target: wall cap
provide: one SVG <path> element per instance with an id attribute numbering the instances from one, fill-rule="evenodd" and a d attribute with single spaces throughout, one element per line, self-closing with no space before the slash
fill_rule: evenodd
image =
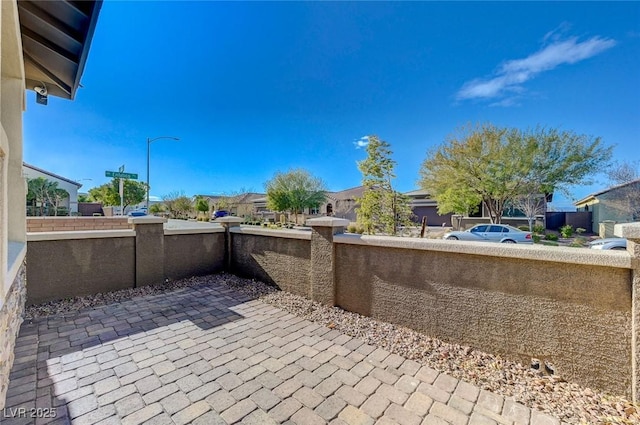
<path id="1" fill-rule="evenodd" d="M 135 237 L 137 233 L 133 230 L 85 230 L 81 231 L 66 231 L 44 232 L 27 232 L 27 242 L 41 241 L 58 240 L 85 239 L 110 238 L 121 237 Z"/>
<path id="2" fill-rule="evenodd" d="M 510 258 L 526 260 L 556 262 L 629 269 L 633 269 L 632 258 L 628 252 L 618 251 L 606 251 L 592 250 L 585 248 L 551 247 L 536 245 L 520 245 L 485 242 L 447 241 L 439 239 L 426 239 L 346 234 L 334 235 L 334 243 L 350 244 L 418 250 L 446 252 L 456 254 L 477 255 Z"/>
<path id="3" fill-rule="evenodd" d="M 163 217 L 149 216 L 142 216 L 140 217 L 129 217 L 128 219 L 128 223 L 136 225 L 141 224 L 155 224 L 166 223 L 167 219 Z"/>
<path id="4" fill-rule="evenodd" d="M 640 240 L 640 222 L 635 222 L 633 223 L 628 223 L 616 224 L 614 227 L 614 235 L 625 238 L 634 240 Z"/>
<path id="5" fill-rule="evenodd" d="M 218 223 L 233 225 L 240 225 L 244 220 L 245 219 L 239 217 L 233 216 L 224 216 L 226 217 L 221 217 L 216 219 L 215 222 Z"/>
<path id="6" fill-rule="evenodd" d="M 8 241 L 8 270 L 6 278 L 6 281 L 12 283 L 17 275 L 26 255 L 27 247 L 26 242 Z"/>
<path id="7" fill-rule="evenodd" d="M 246 227 L 236 227 L 230 229 L 230 233 L 253 235 L 272 237 L 279 237 L 283 238 L 307 240 L 311 240 L 311 232 L 302 230 L 280 230 L 274 229 L 260 228 L 252 226 Z"/>
<path id="8" fill-rule="evenodd" d="M 334 227 L 332 228 L 341 227 L 346 227 L 349 225 L 350 221 L 346 219 L 331 217 L 316 217 L 318 218 L 308 219 L 305 224 L 312 227 Z"/>
<path id="9" fill-rule="evenodd" d="M 191 228 L 164 228 L 164 234 L 167 235 L 194 234 L 203 234 L 220 233 L 224 233 L 225 229 L 221 226 L 217 227 L 213 227 Z"/>
<path id="10" fill-rule="evenodd" d="M 50 219 L 57 220 L 94 220 L 98 219 L 101 220 L 105 219 L 112 220 L 126 220 L 131 217 L 125 216 L 28 216 L 26 221 L 50 220 Z"/>

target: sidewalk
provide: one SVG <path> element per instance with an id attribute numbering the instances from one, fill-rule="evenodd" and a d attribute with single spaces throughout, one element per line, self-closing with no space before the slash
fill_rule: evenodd
<path id="1" fill-rule="evenodd" d="M 557 419 L 424 366 L 325 327 L 320 326 L 223 287 L 213 285 L 184 288 L 165 294 L 142 297 L 124 302 L 46 318 L 23 324 L 17 343 L 6 407 L 0 414 L 1 424 L 207 424 L 242 423 L 251 424 L 292 423 L 308 425 L 329 423 L 334 424 L 561 424 Z"/>

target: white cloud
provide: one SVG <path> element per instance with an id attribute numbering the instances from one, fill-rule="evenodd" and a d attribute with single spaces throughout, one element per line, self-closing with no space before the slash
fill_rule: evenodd
<path id="1" fill-rule="evenodd" d="M 357 140 L 352 143 L 355 145 L 356 149 L 358 149 L 366 147 L 369 143 L 369 138 L 368 136 L 364 136 Z"/>
<path id="2" fill-rule="evenodd" d="M 504 97 L 514 92 L 521 92 L 525 89 L 521 85 L 543 72 L 551 70 L 562 64 L 573 64 L 596 55 L 616 45 L 616 40 L 598 37 L 593 37 L 583 42 L 579 42 L 577 36 L 564 40 L 558 40 L 552 35 L 555 31 L 545 35 L 544 40 L 552 39 L 553 41 L 538 51 L 523 59 L 509 60 L 499 67 L 490 78 L 479 78 L 466 82 L 458 92 L 456 97 L 460 100 L 471 99 L 487 99 Z"/>

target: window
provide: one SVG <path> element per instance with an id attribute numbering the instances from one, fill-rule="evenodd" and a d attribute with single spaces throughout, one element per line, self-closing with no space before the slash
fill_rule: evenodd
<path id="1" fill-rule="evenodd" d="M 502 232 L 504 228 L 501 226 L 497 226 L 494 225 L 490 226 L 488 231 L 490 232 L 494 232 L 498 233 Z"/>
<path id="2" fill-rule="evenodd" d="M 471 232 L 476 233 L 482 233 L 487 231 L 487 227 L 490 227 L 486 225 L 480 225 L 471 229 Z"/>
<path id="3" fill-rule="evenodd" d="M 331 216 L 333 213 L 333 207 L 331 203 L 328 203 L 326 207 L 326 212 L 328 216 Z"/>

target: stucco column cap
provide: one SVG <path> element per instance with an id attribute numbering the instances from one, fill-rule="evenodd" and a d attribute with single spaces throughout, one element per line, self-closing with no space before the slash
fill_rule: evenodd
<path id="1" fill-rule="evenodd" d="M 316 227 L 330 227 L 334 228 L 339 227 L 346 227 L 350 224 L 349 220 L 345 219 L 330 217 L 320 217 L 307 220 L 306 223 L 307 226 Z"/>
<path id="2" fill-rule="evenodd" d="M 616 224 L 614 227 L 614 233 L 616 236 L 634 240 L 640 240 L 640 222 L 635 222 L 633 223 L 628 223 Z"/>
<path id="3" fill-rule="evenodd" d="M 142 216 L 138 217 L 129 217 L 128 219 L 128 223 L 131 224 L 153 224 L 166 223 L 167 219 L 163 217 L 149 216 Z"/>
<path id="4" fill-rule="evenodd" d="M 231 227 L 239 226 L 244 220 L 244 219 L 239 217 L 233 216 L 224 216 L 226 217 L 221 217 L 216 219 L 215 222 L 219 222 L 223 225 L 227 225 Z"/>

